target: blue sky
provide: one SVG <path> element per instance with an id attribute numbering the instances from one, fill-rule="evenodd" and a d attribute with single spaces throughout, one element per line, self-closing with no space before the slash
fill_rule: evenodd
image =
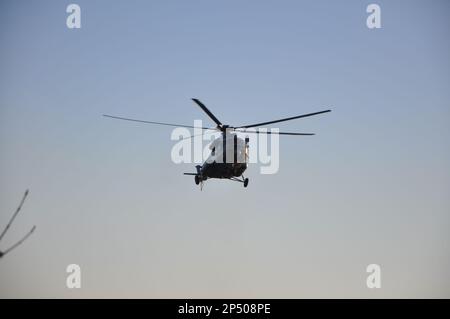
<path id="1" fill-rule="evenodd" d="M 1 244 L 1 250 L 35 223 L 37 231 L 22 247 L 1 261 L 0 297 L 10 297 L 446 297 L 450 296 L 448 240 L 450 173 L 449 124 L 450 45 L 447 1 L 377 1 L 381 8 L 382 29 L 371 30 L 366 27 L 368 1 L 113 1 L 77 1 L 82 11 L 82 29 L 72 31 L 66 27 L 66 1 L 3 1 L 0 5 L 0 212 L 0 225 L 5 225 L 25 189 L 30 187 L 30 196 L 16 225 Z M 194 119 L 208 120 L 190 100 L 193 96 L 202 100 L 219 119 L 234 126 L 332 108 L 332 113 L 279 125 L 281 130 L 315 132 L 315 137 L 281 137 L 280 171 L 275 175 L 260 175 L 258 165 L 248 168 L 249 188 L 226 181 L 209 181 L 202 192 L 182 172 L 194 170 L 192 165 L 174 165 L 170 159 L 170 129 L 104 119 L 102 113 L 192 125 Z M 82 266 L 83 289 L 72 291 L 65 287 L 65 267 L 72 262 Z M 376 291 L 365 288 L 365 267 L 372 262 L 382 266 L 383 288 Z"/>

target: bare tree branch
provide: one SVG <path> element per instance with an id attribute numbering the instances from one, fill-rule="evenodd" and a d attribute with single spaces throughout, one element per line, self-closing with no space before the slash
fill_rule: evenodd
<path id="1" fill-rule="evenodd" d="M 25 200 L 27 196 L 29 191 L 27 189 L 24 194 L 22 199 L 19 205 L 9 222 L 6 226 L 4 230 L 0 236 L 0 242 L 10 227 L 12 223 L 16 217 L 17 215 L 20 211 Z"/>
<path id="2" fill-rule="evenodd" d="M 3 231 L 0 236 L 0 241 L 4 236 L 7 232 L 16 217 L 20 211 L 22 207 L 29 192 L 27 188 L 24 194 L 22 199 L 18 207 L 10 220 Z M 0 252 L 0 258 L 2 257 L 20 245 L 33 233 L 37 226 L 33 226 L 31 230 L 20 240 L 12 246 L 6 250 L 2 252 L 1 250 Z"/>
<path id="3" fill-rule="evenodd" d="M 2 251 L 0 257 L 2 257 L 17 247 L 21 244 L 33 233 L 36 228 L 36 226 L 33 226 L 32 228 L 22 239 L 12 246 L 4 251 L 3 253 Z"/>

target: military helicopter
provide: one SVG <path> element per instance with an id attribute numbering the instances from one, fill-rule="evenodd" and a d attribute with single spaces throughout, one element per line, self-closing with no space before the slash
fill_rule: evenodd
<path id="1" fill-rule="evenodd" d="M 268 121 L 254 124 L 238 126 L 232 126 L 223 124 L 200 100 L 193 98 L 192 100 L 201 108 L 216 125 L 214 128 L 202 127 L 198 127 L 168 123 L 141 120 L 121 117 L 103 114 L 103 116 L 115 119 L 144 123 L 168 126 L 192 128 L 198 128 L 206 130 L 215 130 L 222 133 L 222 137 L 214 140 L 209 147 L 211 151 L 210 155 L 202 165 L 196 165 L 196 173 L 184 173 L 184 175 L 192 175 L 196 185 L 203 186 L 203 182 L 209 179 L 226 179 L 243 183 L 244 188 L 248 186 L 249 179 L 245 178 L 243 174 L 247 168 L 248 164 L 249 139 L 248 136 L 244 139 L 238 137 L 236 133 L 271 134 L 298 136 L 311 136 L 315 133 L 279 132 L 253 130 L 253 128 L 312 116 L 329 112 L 332 110 L 327 110 L 290 117 L 277 120 Z M 232 154 L 233 158 L 227 160 L 227 154 Z"/>

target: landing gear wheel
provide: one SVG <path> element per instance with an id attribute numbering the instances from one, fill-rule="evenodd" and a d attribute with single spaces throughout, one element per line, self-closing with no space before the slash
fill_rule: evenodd
<path id="1" fill-rule="evenodd" d="M 247 178 L 245 178 L 243 184 L 244 187 L 246 188 L 248 185 L 249 179 Z"/>
<path id="2" fill-rule="evenodd" d="M 199 177 L 198 175 L 195 175 L 195 183 L 197 186 L 200 182 Z"/>

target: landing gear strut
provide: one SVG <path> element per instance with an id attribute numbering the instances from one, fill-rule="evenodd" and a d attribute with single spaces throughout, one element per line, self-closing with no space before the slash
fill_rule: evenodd
<path id="1" fill-rule="evenodd" d="M 195 175 L 195 179 L 194 177 L 195 183 L 197 185 L 199 185 L 200 181 L 199 176 L 197 175 Z"/>
<path id="2" fill-rule="evenodd" d="M 245 189 L 248 185 L 249 180 L 248 178 L 244 178 L 243 174 L 242 176 L 242 179 L 240 179 L 233 177 L 229 178 L 230 180 L 243 183 L 243 187 L 244 185 Z"/>

